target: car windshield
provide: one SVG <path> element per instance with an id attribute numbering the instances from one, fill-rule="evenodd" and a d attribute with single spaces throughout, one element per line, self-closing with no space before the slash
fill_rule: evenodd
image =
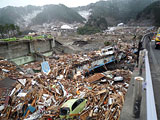
<path id="1" fill-rule="evenodd" d="M 113 51 L 113 49 L 111 48 L 109 49 L 107 50 L 109 51 Z"/>
<path id="2" fill-rule="evenodd" d="M 72 107 L 72 111 L 80 104 L 84 101 L 84 99 L 80 99 L 78 100 L 74 103 Z"/>

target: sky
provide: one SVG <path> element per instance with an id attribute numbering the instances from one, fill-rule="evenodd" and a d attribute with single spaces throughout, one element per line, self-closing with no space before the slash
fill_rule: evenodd
<path id="1" fill-rule="evenodd" d="M 94 3 L 100 0 L 0 0 L 0 8 L 8 6 L 20 6 L 33 5 L 40 6 L 48 4 L 60 4 L 60 3 L 65 5 L 69 7 L 74 7 L 86 5 L 90 3 Z"/>

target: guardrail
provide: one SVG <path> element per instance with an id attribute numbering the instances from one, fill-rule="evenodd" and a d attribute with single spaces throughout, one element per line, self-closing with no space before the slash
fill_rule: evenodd
<path id="1" fill-rule="evenodd" d="M 149 62 L 148 55 L 148 51 L 146 51 L 145 60 L 146 77 L 146 84 L 147 82 L 146 89 L 146 96 L 147 110 L 147 120 L 157 120 L 157 114 L 155 105 L 155 101 L 154 97 L 153 88 L 151 75 Z"/>
<path id="2" fill-rule="evenodd" d="M 146 50 L 145 59 L 145 70 L 146 74 L 145 72 L 146 76 L 146 98 L 147 114 L 147 120 L 157 120 L 157 114 L 155 104 L 155 99 L 153 89 L 151 74 L 150 68 L 148 55 L 148 51 Z M 147 47 L 146 47 L 148 43 L 146 43 L 145 37 L 146 37 L 150 34 L 152 33 L 147 33 L 149 34 L 144 35 L 142 39 L 142 40 L 144 43 L 145 45 L 143 46 L 147 49 Z"/>

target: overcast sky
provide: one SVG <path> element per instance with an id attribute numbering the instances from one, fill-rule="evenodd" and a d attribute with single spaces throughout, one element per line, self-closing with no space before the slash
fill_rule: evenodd
<path id="1" fill-rule="evenodd" d="M 69 7 L 73 7 L 86 5 L 90 3 L 94 3 L 100 0 L 0 0 L 0 8 L 5 7 L 9 5 L 12 6 L 20 6 L 33 5 L 40 6 L 48 4 L 58 4 L 60 3 L 65 5 Z"/>

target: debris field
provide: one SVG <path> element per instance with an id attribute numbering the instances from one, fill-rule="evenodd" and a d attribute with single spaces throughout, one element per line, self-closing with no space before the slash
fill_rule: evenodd
<path id="1" fill-rule="evenodd" d="M 130 81 L 132 73 L 129 68 L 124 66 L 134 65 L 136 60 L 135 50 L 137 49 L 136 47 L 126 43 L 121 42 L 114 46 L 115 50 L 113 54 L 104 54 L 106 55 L 99 54 L 102 50 L 76 54 L 52 55 L 55 57 L 46 57 L 45 61 L 40 61 L 22 65 L 20 70 L 13 64 L 7 60 L 2 58 L 0 60 L 0 83 L 3 83 L 6 78 L 14 80 L 13 84 L 8 87 L 1 86 L 0 103 L 0 119 L 11 119 L 15 120 L 19 119 L 32 120 L 39 119 L 54 120 L 63 119 L 98 120 L 119 120 L 121 110 L 125 99 L 125 95 L 129 86 Z M 72 99 L 82 101 L 75 105 L 73 104 L 76 109 L 82 109 L 82 111 L 75 113 L 70 114 L 69 112 L 73 111 L 73 107 L 71 103 L 71 109 L 66 111 L 62 107 L 67 101 Z M 100 65 L 92 65 L 92 61 L 103 59 L 103 66 L 100 66 L 105 68 L 105 71 L 98 72 L 94 72 L 90 73 L 89 69 L 96 67 L 97 69 Z M 109 70 L 107 66 L 112 59 L 112 64 L 119 66 L 113 70 Z M 83 101 L 84 99 L 86 102 L 84 107 L 80 108 Z M 106 59 L 110 56 L 111 59 Z M 85 66 L 86 65 L 85 69 L 81 66 Z M 63 118 L 59 117 L 63 115 Z"/>

